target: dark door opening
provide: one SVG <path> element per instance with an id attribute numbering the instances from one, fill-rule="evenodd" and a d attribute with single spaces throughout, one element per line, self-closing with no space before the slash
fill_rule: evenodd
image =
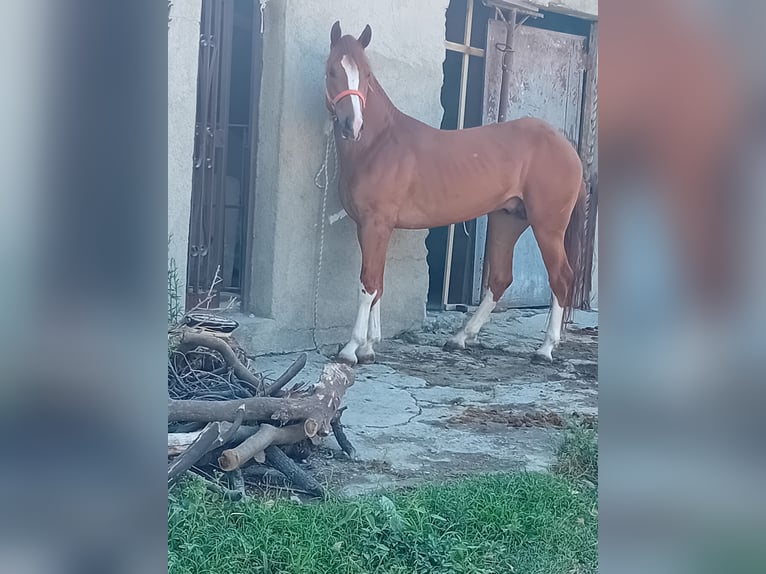
<path id="1" fill-rule="evenodd" d="M 487 46 L 488 25 L 491 20 L 509 16 L 504 9 L 502 17 L 491 1 L 473 0 L 451 0 L 446 15 L 446 54 L 443 66 L 444 82 L 441 93 L 441 100 L 444 110 L 441 129 L 459 129 L 483 125 L 484 115 L 486 51 L 495 46 Z M 449 254 L 449 226 L 431 229 L 426 240 L 429 275 L 428 309 L 441 309 L 458 304 L 470 305 L 479 302 L 482 260 L 481 256 L 486 230 L 484 218 L 454 225 L 451 254 Z M 591 22 L 571 16 L 541 10 L 537 13 L 519 17 L 524 26 L 588 37 L 591 30 Z M 578 133 L 575 129 L 573 144 L 578 145 Z M 445 278 L 448 274 L 449 284 L 445 290 Z M 498 6 L 505 7 L 501 1 Z"/>
<path id="2" fill-rule="evenodd" d="M 197 116 L 196 120 L 188 269 L 187 307 L 192 307 L 212 293 L 211 307 L 220 306 L 222 299 L 241 298 L 246 270 L 246 237 L 248 208 L 250 196 L 251 168 L 254 164 L 253 131 L 257 125 L 257 100 L 260 90 L 261 52 L 261 37 L 258 32 L 260 11 L 255 10 L 251 0 L 202 0 L 200 48 L 197 90 Z"/>
<path id="3" fill-rule="evenodd" d="M 446 15 L 446 53 L 443 65 L 444 81 L 441 92 L 441 101 L 444 111 L 441 128 L 451 130 L 478 126 L 482 125 L 482 110 L 484 75 L 484 65 L 483 50 L 486 39 L 487 23 L 493 12 L 478 0 L 451 0 Z M 473 285 L 473 267 L 475 244 L 475 219 L 455 226 L 452 253 L 449 289 L 447 304 L 471 304 Z M 426 242 L 429 276 L 428 309 L 442 309 L 449 233 L 449 226 L 430 229 Z"/>

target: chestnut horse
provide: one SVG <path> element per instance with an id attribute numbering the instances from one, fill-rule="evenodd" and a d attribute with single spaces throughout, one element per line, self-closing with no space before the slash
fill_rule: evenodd
<path id="1" fill-rule="evenodd" d="M 342 34 L 339 21 L 331 29 L 331 49 L 326 65 L 326 103 L 334 121 L 334 132 L 340 165 L 339 192 L 343 208 L 356 223 L 362 258 L 358 312 L 350 341 L 341 351 L 337 359 L 350 364 L 374 361 L 373 344 L 381 340 L 380 309 L 387 249 L 393 229 L 425 229 L 461 222 L 488 214 L 486 257 L 488 272 L 480 307 L 459 332 L 448 340 L 446 347 L 463 348 L 475 338 L 512 280 L 512 261 L 515 244 L 523 232 L 531 226 L 546 267 L 553 296 L 545 340 L 535 354 L 549 361 L 560 338 L 564 312 L 572 299 L 583 221 L 585 192 L 581 159 L 565 136 L 540 119 L 528 118 L 459 131 L 438 130 L 402 113 L 393 105 L 371 70 L 365 51 L 371 40 L 371 29 L 368 25 L 358 38 Z"/>

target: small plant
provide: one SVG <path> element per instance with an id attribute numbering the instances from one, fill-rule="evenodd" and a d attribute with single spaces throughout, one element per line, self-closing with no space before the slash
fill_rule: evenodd
<path id="1" fill-rule="evenodd" d="M 557 460 L 552 469 L 554 473 L 574 480 L 587 481 L 594 485 L 598 485 L 598 432 L 597 423 L 591 424 L 585 424 L 581 422 L 575 422 L 570 425 L 557 454 Z"/>
<path id="2" fill-rule="evenodd" d="M 182 316 L 181 284 L 175 259 L 170 254 L 171 237 L 169 235 L 168 240 L 168 321 L 169 325 L 176 325 Z"/>

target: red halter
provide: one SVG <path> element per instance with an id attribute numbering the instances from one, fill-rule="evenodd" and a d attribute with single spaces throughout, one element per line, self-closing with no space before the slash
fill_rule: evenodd
<path id="1" fill-rule="evenodd" d="M 362 108 L 364 108 L 366 104 L 366 99 L 364 95 L 361 91 L 357 90 L 348 89 L 342 91 L 333 98 L 332 98 L 326 89 L 326 97 L 331 106 L 334 115 L 334 113 L 336 104 L 345 97 L 355 95 L 359 97 L 361 102 Z"/>

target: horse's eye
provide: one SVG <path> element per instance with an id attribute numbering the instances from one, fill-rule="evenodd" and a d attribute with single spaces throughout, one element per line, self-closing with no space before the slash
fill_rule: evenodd
<path id="1" fill-rule="evenodd" d="M 336 73 L 334 69 L 330 69 L 329 72 L 329 76 L 333 78 L 336 77 Z"/>

